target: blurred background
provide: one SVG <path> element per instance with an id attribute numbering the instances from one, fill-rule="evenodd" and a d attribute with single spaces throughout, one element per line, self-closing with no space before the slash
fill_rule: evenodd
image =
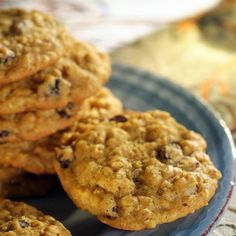
<path id="1" fill-rule="evenodd" d="M 52 13 L 67 25 L 76 37 L 94 44 L 99 48 L 109 53 L 113 62 L 123 63 L 142 68 L 176 82 L 190 91 L 198 95 L 212 106 L 226 122 L 230 129 L 236 143 L 236 0 L 226 0 L 222 1 L 216 0 L 147 0 L 143 1 L 133 0 L 47 0 L 26 0 L 22 1 L 12 0 L 0 0 L 0 7 L 20 7 L 30 9 L 36 9 Z M 216 236 L 219 235 L 236 236 L 236 200 L 234 196 L 226 214 L 212 234 Z"/>

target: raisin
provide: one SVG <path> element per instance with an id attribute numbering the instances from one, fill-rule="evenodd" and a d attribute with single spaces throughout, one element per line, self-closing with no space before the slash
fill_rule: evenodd
<path id="1" fill-rule="evenodd" d="M 20 21 L 16 20 L 18 21 L 14 20 L 9 29 L 6 33 L 7 36 L 15 36 L 22 35 L 28 31 L 29 31 L 29 30 L 33 25 L 31 21 L 27 20 L 22 20 Z"/>
<path id="2" fill-rule="evenodd" d="M 61 117 L 65 119 L 69 118 L 73 115 L 71 114 L 70 113 L 70 109 L 71 111 L 74 107 L 74 104 L 73 103 L 69 103 L 66 107 L 67 108 L 62 109 L 58 109 L 57 112 L 60 116 Z"/>
<path id="3" fill-rule="evenodd" d="M 11 24 L 11 25 L 7 34 L 8 36 L 12 36 L 21 35 L 22 33 L 22 31 L 20 27 L 19 28 L 20 24 L 15 21 Z"/>
<path id="4" fill-rule="evenodd" d="M 61 168 L 65 169 L 68 168 L 71 162 L 70 160 L 59 160 L 61 167 Z"/>
<path id="5" fill-rule="evenodd" d="M 24 220 L 20 220 L 19 223 L 22 229 L 23 228 L 29 227 L 30 224 L 26 221 Z"/>
<path id="6" fill-rule="evenodd" d="M 55 79 L 54 83 L 50 88 L 50 93 L 53 95 L 60 95 L 60 79 L 58 78 L 59 79 Z"/>
<path id="7" fill-rule="evenodd" d="M 122 122 L 127 122 L 128 120 L 125 116 L 121 115 L 117 115 L 113 117 L 109 120 L 112 121 L 119 122 L 124 123 Z"/>
<path id="8" fill-rule="evenodd" d="M 62 118 L 67 119 L 71 117 L 67 112 L 66 109 L 59 109 L 61 110 L 57 110 L 57 112 L 60 116 Z"/>
<path id="9" fill-rule="evenodd" d="M 74 158 L 66 158 L 62 155 L 59 155 L 57 158 L 57 160 L 60 164 L 61 168 L 65 169 L 69 167 Z"/>
<path id="10" fill-rule="evenodd" d="M 71 162 L 70 160 L 62 160 L 58 159 L 58 160 L 60 164 L 61 168 L 65 169 L 68 168 Z"/>
<path id="11" fill-rule="evenodd" d="M 138 183 L 140 183 L 140 179 L 137 177 L 133 177 L 133 182 L 137 184 Z"/>
<path id="12" fill-rule="evenodd" d="M 182 150 L 180 145 L 176 142 L 173 142 L 167 145 L 159 146 L 156 150 L 156 157 L 159 161 L 163 163 L 167 163 L 170 158 L 171 160 L 171 150 L 180 150 L 180 151 Z"/>
<path id="13" fill-rule="evenodd" d="M 0 132 L 0 138 L 4 138 L 10 135 L 10 132 L 7 130 L 3 130 L 1 131 Z"/>
<path id="14" fill-rule="evenodd" d="M 165 146 L 161 147 L 160 147 L 156 149 L 156 158 L 163 163 L 166 163 L 167 162 L 169 158 L 167 152 L 166 154 Z"/>
<path id="15" fill-rule="evenodd" d="M 120 207 L 116 206 L 112 208 L 112 212 L 118 213 L 119 212 L 119 208 Z"/>

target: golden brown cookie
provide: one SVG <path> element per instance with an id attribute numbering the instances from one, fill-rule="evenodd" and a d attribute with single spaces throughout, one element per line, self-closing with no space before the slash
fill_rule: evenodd
<path id="1" fill-rule="evenodd" d="M 17 9 L 9 9 L 5 10 L 0 10 L 0 80 L 0 84 L 4 84 L 23 79 L 52 64 L 56 62 L 65 50 L 64 44 L 68 35 L 68 34 L 63 25 L 57 22 L 53 17 L 38 11 L 28 11 Z"/>
<path id="2" fill-rule="evenodd" d="M 79 119 L 73 126 L 66 130 L 71 132 L 58 132 L 48 137 L 35 141 L 10 142 L 6 143 L 0 144 L 0 165 L 7 167 L 11 166 L 17 168 L 23 169 L 30 173 L 39 174 L 54 174 L 55 172 L 52 161 L 55 156 L 54 147 L 59 145 L 66 144 L 72 137 L 72 132 L 74 137 L 81 127 L 81 126 L 77 125 L 88 122 L 93 123 L 99 123 L 102 119 L 109 118 L 122 112 L 122 104 L 120 100 L 114 96 L 110 90 L 106 88 L 102 88 L 96 95 L 90 98 L 86 99 L 83 105 L 83 112 L 81 112 Z M 84 127 L 88 127 L 85 124 Z M 17 152 L 17 158 L 15 157 Z"/>
<path id="3" fill-rule="evenodd" d="M 0 167 L 0 198 L 20 198 L 25 197 L 42 196 L 49 192 L 51 190 L 55 188 L 59 184 L 58 181 L 57 177 L 53 175 L 36 175 L 28 173 L 21 169 L 18 169 L 10 167 L 6 168 Z"/>
<path id="4" fill-rule="evenodd" d="M 63 57 L 53 65 L 33 75 L 27 79 L 5 85 L 0 88 L 0 114 L 8 114 L 40 109 L 48 109 L 57 108 L 65 106 L 70 102 L 73 102 L 79 104 L 86 98 L 95 94 L 104 82 L 107 81 L 111 71 L 109 57 L 105 54 L 100 52 L 94 47 L 88 44 L 77 41 L 73 41 L 73 43 L 71 38 L 70 48 L 67 51 L 66 55 Z"/>
<path id="5" fill-rule="evenodd" d="M 203 138 L 198 134 L 189 130 L 178 123 L 167 113 L 156 110 L 145 112 L 131 112 L 116 116 L 99 124 L 91 125 L 82 132 L 78 132 L 74 140 L 70 143 L 57 149 L 57 158 L 54 162 L 56 171 L 65 190 L 77 206 L 97 216 L 99 220 L 113 227 L 128 230 L 138 230 L 155 227 L 157 224 L 169 222 L 185 216 L 206 205 L 213 196 L 217 187 L 218 180 L 221 176 L 220 172 L 215 168 L 206 152 L 206 144 Z"/>
<path id="6" fill-rule="evenodd" d="M 53 165 L 52 160 L 55 156 L 54 149 L 55 144 L 53 143 L 58 140 L 54 140 L 54 136 L 50 136 L 36 141 L 31 141 L 13 142 L 0 144 L 0 166 L 7 167 L 12 167 L 22 169 L 30 173 L 39 174 L 54 174 L 55 172 Z"/>
<path id="7" fill-rule="evenodd" d="M 123 105 L 119 98 L 114 95 L 110 89 L 103 87 L 96 95 L 88 98 L 83 102 L 82 106 L 84 111 L 80 113 L 78 120 L 70 127 L 63 132 L 57 135 L 57 140 L 58 140 L 56 145 L 64 145 L 76 136 L 78 132 L 83 132 L 84 129 L 88 129 L 89 126 L 93 126 L 99 123 L 105 119 L 108 119 L 123 112 Z"/>
<path id="8" fill-rule="evenodd" d="M 41 110 L 29 112 L 7 115 L 0 117 L 0 143 L 11 141 L 9 142 L 16 141 L 28 140 L 33 141 L 48 136 L 73 124 L 78 118 L 79 114 L 82 110 L 80 106 L 70 103 L 66 107 L 62 108 L 45 110 Z"/>
<path id="9" fill-rule="evenodd" d="M 114 95 L 111 90 L 103 86 L 95 96 L 90 97 L 84 101 L 83 105 L 85 111 L 81 114 L 80 119 L 80 123 L 83 122 L 87 122 L 91 123 L 92 122 L 96 122 L 98 123 L 103 120 L 111 117 L 115 115 L 119 114 L 123 112 L 123 105 L 119 98 Z"/>
<path id="10" fill-rule="evenodd" d="M 58 235 L 63 236 L 70 236 L 71 234 L 60 222 L 56 220 L 52 217 L 44 214 L 40 211 L 33 207 L 26 204 L 22 202 L 14 202 L 3 198 L 0 202 L 0 235 L 5 236 L 28 236 L 32 235 L 37 236 L 54 236 Z"/>

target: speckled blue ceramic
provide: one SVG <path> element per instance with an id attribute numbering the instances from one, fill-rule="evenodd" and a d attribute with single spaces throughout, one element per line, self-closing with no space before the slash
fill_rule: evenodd
<path id="1" fill-rule="evenodd" d="M 181 123 L 189 128 L 202 134 L 207 141 L 208 147 L 208 152 L 217 168 L 220 170 L 223 176 L 219 183 L 219 187 L 214 198 L 210 201 L 209 205 L 188 216 L 171 223 L 158 226 L 154 229 L 137 232 L 130 232 L 113 229 L 101 223 L 88 213 L 76 209 L 61 188 L 45 197 L 31 199 L 27 201 L 45 212 L 52 215 L 63 222 L 71 231 L 74 236 L 133 236 L 195 236 L 206 235 L 212 229 L 219 218 L 220 218 L 231 195 L 233 187 L 234 157 L 234 151 L 232 139 L 228 129 L 225 127 L 224 122 L 219 120 L 213 112 L 202 102 L 185 90 L 169 81 L 152 74 L 129 67 L 120 65 L 113 65 L 113 70 L 112 77 L 108 85 L 113 91 L 124 103 L 126 108 L 129 108 L 142 111 L 152 109 L 162 109 L 169 112 Z"/>

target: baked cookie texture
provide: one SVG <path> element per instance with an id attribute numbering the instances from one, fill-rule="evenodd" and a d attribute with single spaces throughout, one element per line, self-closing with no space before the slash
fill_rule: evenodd
<path id="1" fill-rule="evenodd" d="M 74 123 L 78 118 L 79 114 L 83 111 L 80 106 L 72 103 L 68 103 L 66 107 L 56 109 L 42 110 L 6 115 L 0 117 L 0 142 L 32 141 L 37 140 L 50 135 L 58 131 L 66 128 Z"/>
<path id="2" fill-rule="evenodd" d="M 123 112 L 123 105 L 119 98 L 114 95 L 110 89 L 104 87 L 94 96 L 90 97 L 84 101 L 82 105 L 84 112 L 81 112 L 78 120 L 74 124 L 64 131 L 54 135 L 54 140 L 58 141 L 54 144 L 54 148 L 63 145 L 70 145 L 72 141 L 76 139 L 77 135 L 85 130 L 89 129 L 90 125 L 92 127 L 97 124 L 106 119 L 108 119 Z"/>
<path id="3" fill-rule="evenodd" d="M 0 84 L 4 84 L 23 79 L 56 62 L 64 53 L 68 35 L 67 31 L 64 26 L 51 16 L 37 11 L 27 11 L 19 9 L 9 9 L 0 11 L 0 66 Z"/>
<path id="4" fill-rule="evenodd" d="M 11 142 L 0 144 L 0 166 L 5 167 L 12 167 L 22 169 L 30 173 L 41 175 L 44 174 L 55 174 L 55 172 L 52 161 L 55 156 L 54 148 L 55 140 L 51 137 L 47 137 L 36 141 L 29 141 L 15 142 Z"/>
<path id="5" fill-rule="evenodd" d="M 55 158 L 55 153 L 54 148 L 59 145 L 65 144 L 71 140 L 72 136 L 71 137 L 72 131 L 78 130 L 77 127 L 82 127 L 82 123 L 84 124 L 84 128 L 93 123 L 96 123 L 103 119 L 111 117 L 122 112 L 123 110 L 122 104 L 120 100 L 112 94 L 110 90 L 106 88 L 102 88 L 96 95 L 85 100 L 82 106 L 83 112 L 80 113 L 78 120 L 74 124 L 65 130 L 70 130 L 71 132 L 58 131 L 58 132 L 50 136 L 33 141 L 8 142 L 0 144 L 0 166 L 7 167 L 11 167 L 23 169 L 28 172 L 36 174 L 56 174 L 53 166 L 53 158 Z M 73 132 L 73 137 L 77 133 Z M 15 157 L 17 152 L 17 158 Z M 90 122 L 90 124 L 86 123 Z"/>
<path id="6" fill-rule="evenodd" d="M 201 135 L 189 130 L 180 124 L 166 112 L 156 110 L 144 112 L 128 112 L 103 121 L 98 124 L 87 126 L 87 130 L 83 127 L 67 144 L 57 149 L 57 157 L 54 161 L 56 171 L 65 190 L 77 206 L 97 216 L 100 221 L 113 227 L 128 230 L 140 230 L 154 227 L 158 224 L 170 222 L 187 215 L 208 204 L 215 192 L 221 174 L 214 166 L 206 152 L 206 144 Z"/>
<path id="7" fill-rule="evenodd" d="M 35 175 L 28 173 L 24 170 L 10 167 L 6 168 L 1 167 L 0 170 L 0 198 L 18 198 L 38 196 L 42 196 L 49 192 L 49 191 L 54 189 L 55 187 L 59 185 L 58 179 L 56 176 L 50 175 Z"/>
<path id="8" fill-rule="evenodd" d="M 84 111 L 81 115 L 79 121 L 79 123 L 83 122 L 84 123 L 98 123 L 103 120 L 119 114 L 123 112 L 123 105 L 119 98 L 115 96 L 111 90 L 105 87 L 102 87 L 95 96 L 90 97 L 84 101 L 83 105 L 84 109 Z"/>
<path id="9" fill-rule="evenodd" d="M 0 235 L 5 236 L 33 236 L 31 235 L 38 236 L 70 236 L 71 234 L 60 222 L 56 220 L 52 217 L 44 214 L 35 208 L 26 204 L 22 202 L 15 202 L 8 200 L 1 199 L 0 202 Z"/>
<path id="10" fill-rule="evenodd" d="M 5 85 L 0 88 L 0 113 L 1 115 L 21 112 L 33 110 L 59 108 L 65 106 L 70 102 L 79 104 L 86 98 L 95 94 L 102 84 L 108 80 L 111 71 L 109 57 L 105 54 L 99 51 L 94 47 L 85 43 L 71 39 L 70 46 L 65 55 L 58 60 L 55 64 L 32 75 L 26 79 Z"/>

